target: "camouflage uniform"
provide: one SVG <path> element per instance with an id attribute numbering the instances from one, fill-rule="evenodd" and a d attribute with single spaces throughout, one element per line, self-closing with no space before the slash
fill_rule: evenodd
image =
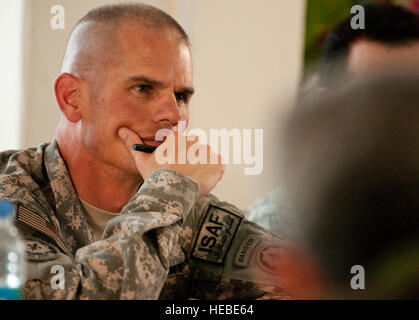
<path id="1" fill-rule="evenodd" d="M 28 264 L 28 276 L 23 291 L 25 299 L 230 299 L 285 298 L 276 269 L 280 251 L 288 245 L 286 240 L 244 219 L 242 212 L 235 207 L 210 195 L 198 200 L 199 188 L 195 181 L 168 169 L 160 169 L 151 174 L 118 216 L 110 220 L 105 229 L 102 240 L 95 242 L 93 232 L 86 220 L 86 213 L 79 199 L 55 140 L 49 144 L 43 144 L 36 148 L 0 153 L 0 199 L 11 200 L 17 204 L 16 224 L 25 238 Z M 56 266 L 60 266 L 64 272 L 64 286 L 54 287 Z"/>

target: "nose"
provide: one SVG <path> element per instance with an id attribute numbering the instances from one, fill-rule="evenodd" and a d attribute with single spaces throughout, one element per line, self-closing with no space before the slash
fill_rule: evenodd
<path id="1" fill-rule="evenodd" d="M 177 125 L 180 118 L 180 110 L 176 99 L 174 94 L 172 94 L 167 96 L 158 103 L 155 109 L 154 117 L 154 121 L 159 123 L 159 126 L 163 128 L 171 128 Z"/>

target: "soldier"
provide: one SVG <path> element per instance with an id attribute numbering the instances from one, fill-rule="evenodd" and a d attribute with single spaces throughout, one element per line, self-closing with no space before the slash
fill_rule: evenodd
<path id="1" fill-rule="evenodd" d="M 389 3 L 373 3 L 365 6 L 365 29 L 354 29 L 351 25 L 352 15 L 348 17 L 337 25 L 333 29 L 328 35 L 325 41 L 319 63 L 318 74 L 320 87 L 332 91 L 339 90 L 355 79 L 371 75 L 389 67 L 405 67 L 416 68 L 419 64 L 419 16 L 413 12 L 400 6 Z"/>
<path id="2" fill-rule="evenodd" d="M 290 214 L 294 215 L 301 229 L 294 241 L 303 248 L 288 256 L 281 272 L 289 275 L 287 288 L 293 297 L 315 299 L 419 299 L 419 222 L 418 218 L 419 154 L 418 130 L 419 126 L 419 74 L 402 69 L 398 71 L 389 71 L 357 81 L 340 91 L 304 103 L 288 122 L 283 134 L 281 180 L 289 201 L 293 204 Z"/>
<path id="3" fill-rule="evenodd" d="M 327 36 L 319 62 L 318 71 L 302 90 L 301 95 L 308 100 L 314 99 L 319 94 L 326 94 L 341 90 L 353 81 L 392 67 L 404 67 L 415 69 L 419 63 L 419 16 L 400 6 L 387 3 L 379 4 L 373 3 L 365 6 L 366 29 L 353 29 L 351 25 L 352 15 L 340 22 Z M 260 199 L 245 210 L 247 219 L 285 236 L 289 239 L 294 240 L 297 233 L 301 232 L 300 228 L 289 209 L 291 205 L 282 187 L 278 187 L 264 198 Z"/>
<path id="4" fill-rule="evenodd" d="M 223 164 L 187 164 L 159 165 L 153 155 L 134 151 L 132 144 L 158 146 L 163 142 L 155 141 L 155 134 L 160 128 L 176 129 L 180 121 L 189 121 L 188 105 L 193 92 L 191 55 L 187 35 L 176 21 L 161 10 L 142 4 L 119 4 L 93 9 L 77 23 L 70 36 L 59 75 L 54 86 L 57 102 L 62 114 L 53 141 L 27 150 L 1 152 L 0 157 L 0 199 L 13 201 L 17 206 L 16 222 L 27 242 L 26 251 L 29 267 L 23 294 L 26 299 L 166 299 L 174 298 L 225 299 L 284 298 L 285 294 L 275 274 L 276 264 L 272 262 L 282 248 L 288 245 L 286 240 L 244 219 L 241 211 L 209 194 L 221 178 L 224 170 Z M 204 146 L 210 155 L 210 146 Z"/>

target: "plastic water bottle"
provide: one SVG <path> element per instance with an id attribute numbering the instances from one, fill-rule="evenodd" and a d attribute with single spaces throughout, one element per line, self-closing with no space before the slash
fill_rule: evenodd
<path id="1" fill-rule="evenodd" d="M 16 207 L 14 203 L 0 200 L 0 300 L 19 300 L 21 297 L 21 288 L 25 281 L 26 273 L 25 246 L 23 241 L 13 223 Z"/>

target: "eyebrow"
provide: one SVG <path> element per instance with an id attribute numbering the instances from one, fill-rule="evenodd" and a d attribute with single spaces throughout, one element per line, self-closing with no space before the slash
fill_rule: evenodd
<path id="1" fill-rule="evenodd" d="M 161 88 L 166 86 L 163 82 L 144 76 L 131 76 L 127 81 L 127 83 L 132 84 L 139 83 L 139 82 L 156 87 L 160 87 Z M 177 91 L 177 92 L 192 95 L 194 94 L 195 90 L 193 87 L 184 87 Z"/>

